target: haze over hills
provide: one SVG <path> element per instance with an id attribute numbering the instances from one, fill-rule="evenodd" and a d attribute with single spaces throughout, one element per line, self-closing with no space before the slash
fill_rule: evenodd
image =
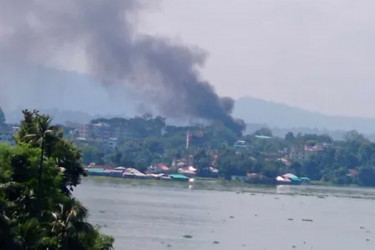
<path id="1" fill-rule="evenodd" d="M 19 122 L 22 118 L 21 109 L 27 109 L 31 110 L 36 109 L 52 115 L 55 123 L 63 123 L 66 121 L 72 121 L 84 123 L 99 115 L 99 116 L 116 115 L 126 113 L 129 117 L 139 112 L 145 112 L 143 108 L 143 101 L 135 90 L 122 85 L 117 85 L 105 86 L 87 75 L 72 71 L 59 70 L 54 68 L 12 61 L 0 61 L 0 106 L 5 113 L 7 122 L 12 123 Z"/>
<path id="2" fill-rule="evenodd" d="M 321 131 L 328 130 L 334 131 L 341 130 L 343 131 L 356 130 L 362 133 L 369 134 L 375 133 L 375 118 L 352 117 L 332 116 L 322 114 L 301 109 L 302 108 L 293 107 L 283 104 L 272 102 L 250 97 L 237 99 L 233 113 L 234 117 L 242 118 L 247 123 L 267 124 L 269 127 L 286 128 L 306 128 L 321 130 Z"/>
<path id="3" fill-rule="evenodd" d="M 331 116 L 309 111 L 279 103 L 272 102 L 260 99 L 249 97 L 236 100 L 233 112 L 233 116 L 244 120 L 247 124 L 247 132 L 251 133 L 255 130 L 266 126 L 271 128 L 277 136 L 282 136 L 289 131 L 305 133 L 326 133 L 338 138 L 342 137 L 345 131 L 356 130 L 367 135 L 375 134 L 375 118 L 349 117 Z M 116 114 L 109 110 L 105 113 L 101 113 L 94 114 L 85 109 L 80 110 L 69 110 L 64 107 L 53 107 L 49 108 L 40 108 L 41 112 L 51 114 L 55 122 L 61 124 L 68 122 L 87 123 L 92 119 L 100 117 L 115 117 L 113 116 L 129 117 L 133 115 L 121 113 Z M 6 112 L 6 117 L 8 122 L 18 122 L 22 117 L 21 110 L 14 110 L 10 112 Z"/>
<path id="4" fill-rule="evenodd" d="M 12 123 L 20 121 L 22 117 L 21 111 L 23 108 L 38 109 L 42 112 L 51 114 L 55 122 L 62 124 L 68 121 L 86 123 L 92 119 L 100 116 L 109 117 L 117 116 L 128 117 L 149 112 L 156 114 L 152 107 L 152 102 L 143 96 L 139 95 L 136 91 L 121 85 L 105 87 L 85 75 L 73 72 L 54 69 L 48 67 L 2 63 L 0 67 L 0 85 L 3 90 L 1 97 L 0 104 L 5 113 L 7 121 Z M 289 130 L 302 133 L 311 132 L 332 134 L 338 130 L 342 131 L 355 130 L 368 135 L 375 134 L 375 118 L 331 116 L 308 111 L 283 104 L 250 97 L 236 100 L 233 112 L 233 116 L 244 120 L 248 124 L 246 132 L 251 132 L 255 129 L 264 126 L 272 128 L 276 134 L 281 136 Z M 23 74 L 17 74 L 22 70 Z"/>

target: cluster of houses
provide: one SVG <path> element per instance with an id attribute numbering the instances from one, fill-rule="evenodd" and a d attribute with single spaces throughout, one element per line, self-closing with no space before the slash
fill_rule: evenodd
<path id="1" fill-rule="evenodd" d="M 136 169 L 131 167 L 127 168 L 122 166 L 98 165 L 92 163 L 84 168 L 88 175 L 95 176 L 117 177 L 120 178 L 143 179 L 171 180 L 179 181 L 194 182 L 194 178 L 193 178 L 196 174 L 197 169 L 191 166 L 185 169 L 179 168 L 177 172 L 172 171 L 169 167 L 164 164 L 158 164 L 150 166 L 144 173 Z M 310 183 L 310 179 L 307 177 L 298 177 L 291 173 L 287 173 L 276 177 L 275 180 L 276 184 L 281 185 L 293 185 L 306 184 Z M 252 180 L 258 180 L 262 177 L 258 174 L 250 173 L 245 177 L 241 178 L 238 176 L 233 176 L 232 180 L 239 180 L 243 181 L 252 182 Z"/>
<path id="2" fill-rule="evenodd" d="M 147 171 L 142 172 L 134 168 L 128 167 L 119 166 L 101 165 L 97 165 L 93 163 L 85 167 L 87 174 L 93 176 L 98 176 L 117 177 L 122 178 L 145 179 L 172 180 L 181 181 L 186 181 L 193 182 L 197 170 L 194 167 L 190 166 L 190 172 L 184 172 L 184 170 L 177 171 L 177 173 L 173 171 L 167 166 L 164 164 L 158 164 L 148 167 Z"/>
<path id="3" fill-rule="evenodd" d="M 242 181 L 255 184 L 267 184 L 288 185 L 292 185 L 309 184 L 310 182 L 310 178 L 306 177 L 298 177 L 292 173 L 288 173 L 278 176 L 273 179 L 269 179 L 265 177 L 258 173 L 247 173 L 247 175 L 245 176 L 232 176 L 232 180 L 238 181 Z"/>
<path id="4" fill-rule="evenodd" d="M 294 145 L 289 148 L 286 148 L 277 152 L 268 152 L 263 154 L 265 158 L 263 159 L 267 162 L 274 161 L 279 161 L 288 167 L 292 166 L 292 162 L 298 162 L 302 163 L 309 160 L 311 156 L 317 153 L 325 151 L 333 145 L 326 143 L 316 143 L 310 143 L 302 145 Z M 238 180 L 253 183 L 261 183 L 268 184 L 275 183 L 281 185 L 295 185 L 311 183 L 309 177 L 299 177 L 291 173 L 287 173 L 279 176 L 277 176 L 273 179 L 268 179 L 258 173 L 248 173 L 244 176 L 231 176 L 231 180 Z M 245 141 L 239 140 L 234 144 L 234 148 L 240 149 L 250 147 Z M 271 138 L 267 136 L 254 136 L 258 139 L 267 140 Z M 354 173 L 349 173 L 352 175 Z"/>
<path id="5" fill-rule="evenodd" d="M 128 178 L 177 180 L 186 181 L 193 180 L 197 173 L 198 169 L 193 166 L 193 158 L 184 160 L 179 160 L 173 161 L 170 168 L 164 164 L 157 164 L 150 166 L 144 173 L 138 170 L 130 167 L 102 165 L 91 164 L 85 167 L 88 175 Z M 96 145 L 101 151 L 110 150 L 116 148 L 118 139 L 122 139 L 128 136 L 130 132 L 123 126 L 110 126 L 109 124 L 99 122 L 94 124 L 69 126 L 74 128 L 71 133 L 70 138 L 77 144 L 81 144 Z M 303 162 L 309 159 L 314 154 L 325 150 L 331 145 L 325 144 L 317 143 L 313 145 L 294 146 L 281 152 L 273 152 L 266 154 L 266 160 L 280 160 L 285 166 L 290 166 L 293 161 Z M 0 119 L 0 142 L 14 144 L 14 135 L 19 131 L 19 126 L 5 123 L 4 119 Z M 304 177 L 300 178 L 292 174 L 288 173 L 281 176 L 277 176 L 275 180 L 279 184 L 298 184 L 308 182 L 308 178 Z M 193 138 L 202 138 L 202 131 L 187 131 L 186 140 L 186 148 L 189 148 L 190 143 Z M 257 180 L 261 179 L 261 175 L 254 173 L 250 173 L 245 176 L 233 176 L 232 179 L 241 178 L 248 180 Z M 245 141 L 238 140 L 233 146 L 239 150 L 249 147 Z M 206 170 L 209 172 L 211 177 L 218 177 L 219 171 L 213 166 Z M 260 135 L 256 135 L 256 139 L 267 140 L 272 137 Z"/>
<path id="6" fill-rule="evenodd" d="M 323 152 L 331 147 L 331 144 L 325 143 L 317 143 L 312 143 L 301 145 L 293 145 L 289 148 L 286 148 L 277 152 L 263 152 L 266 161 L 272 161 L 277 160 L 282 162 L 285 166 L 290 166 L 292 162 L 304 162 L 310 159 L 311 156 L 319 152 Z M 239 140 L 232 146 L 239 150 L 248 148 L 250 146 L 245 142 L 247 141 Z M 261 135 L 255 135 L 254 138 L 261 140 L 268 140 L 272 138 L 272 137 Z"/>
<path id="7" fill-rule="evenodd" d="M 92 163 L 86 166 L 85 169 L 88 175 L 99 176 L 117 177 L 126 178 L 149 179 L 177 180 L 182 181 L 193 181 L 198 172 L 198 169 L 192 165 L 192 156 L 188 159 L 181 159 L 173 161 L 170 167 L 162 163 L 154 164 L 148 167 L 146 171 L 142 172 L 132 167 L 115 166 L 107 165 L 99 165 Z M 208 172 L 210 177 L 214 177 L 214 178 L 219 176 L 219 170 L 211 165 L 205 172 Z"/>

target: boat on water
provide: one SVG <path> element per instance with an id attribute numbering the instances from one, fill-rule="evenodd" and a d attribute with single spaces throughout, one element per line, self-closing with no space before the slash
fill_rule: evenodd
<path id="1" fill-rule="evenodd" d="M 276 184 L 279 185 L 295 185 L 306 184 L 310 183 L 310 179 L 307 177 L 302 177 L 300 178 L 295 175 L 291 173 L 288 173 L 281 176 L 277 176 L 276 179 Z"/>

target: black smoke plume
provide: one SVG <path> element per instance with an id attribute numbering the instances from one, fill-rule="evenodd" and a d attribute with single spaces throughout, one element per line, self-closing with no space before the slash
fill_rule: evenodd
<path id="1" fill-rule="evenodd" d="M 154 37 L 138 34 L 135 29 L 138 11 L 146 7 L 145 1 L 127 0 L 66 0 L 62 1 L 46 0 L 0 0 L 0 50 L 17 57 L 39 64 L 47 64 L 54 60 L 61 61 L 77 58 L 78 50 L 86 66 L 85 70 L 88 74 L 96 77 L 105 84 L 132 84 L 150 94 L 152 102 L 166 115 L 175 116 L 182 116 L 186 115 L 223 122 L 229 128 L 240 134 L 243 128 L 242 124 L 235 121 L 230 114 L 234 104 L 231 99 L 218 97 L 209 83 L 201 80 L 197 68 L 205 62 L 205 54 L 197 48 L 188 47 L 163 38 Z"/>

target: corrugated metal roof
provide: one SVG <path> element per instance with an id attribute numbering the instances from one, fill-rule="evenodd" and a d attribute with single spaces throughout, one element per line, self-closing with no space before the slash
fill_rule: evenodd
<path id="1" fill-rule="evenodd" d="M 104 171 L 104 169 L 102 168 L 91 168 L 86 170 L 90 173 L 103 173 Z"/>
<path id="2" fill-rule="evenodd" d="M 180 179 L 190 179 L 188 177 L 183 175 L 177 174 L 173 174 L 169 175 L 171 178 Z"/>

